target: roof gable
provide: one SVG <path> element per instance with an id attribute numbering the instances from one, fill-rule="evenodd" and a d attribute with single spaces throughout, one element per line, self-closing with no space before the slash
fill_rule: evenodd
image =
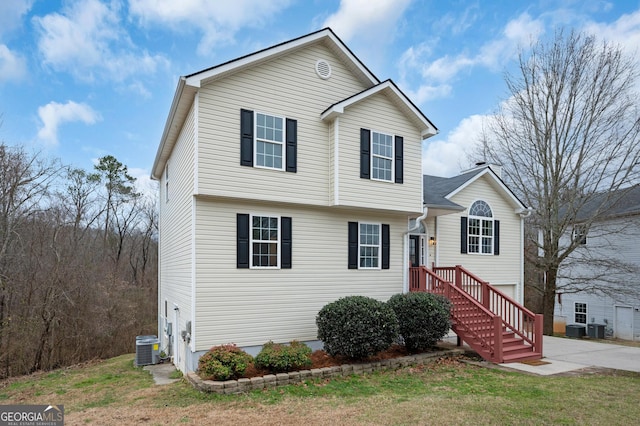
<path id="1" fill-rule="evenodd" d="M 405 114 L 411 118 L 413 123 L 420 129 L 422 140 L 437 134 L 438 130 L 433 124 L 409 99 L 395 84 L 392 80 L 389 79 L 341 101 L 331 106 L 320 115 L 323 120 L 332 120 L 336 117 L 344 113 L 345 108 L 365 100 L 378 93 L 383 93 L 389 97 L 393 103 L 401 109 Z"/>
<path id="2" fill-rule="evenodd" d="M 435 207 L 452 210 L 459 210 L 465 209 L 450 200 L 452 197 L 469 186 L 479 179 L 484 178 L 488 179 L 491 186 L 502 194 L 514 208 L 523 210 L 527 208 L 507 186 L 497 174 L 489 167 L 478 169 L 449 178 L 445 178 L 427 175 L 423 176 L 423 188 L 424 204 L 428 207 Z"/>
<path id="3" fill-rule="evenodd" d="M 380 83 L 378 79 L 351 51 L 336 35 L 331 29 L 326 28 L 307 35 L 267 48 L 201 71 L 185 76 L 180 77 L 165 125 L 152 169 L 152 178 L 159 179 L 165 164 L 176 142 L 199 88 L 208 83 L 245 69 L 317 43 L 323 44 L 345 63 L 348 69 L 366 86 L 375 86 Z"/>
<path id="4" fill-rule="evenodd" d="M 308 46 L 315 43 L 322 43 L 346 63 L 350 64 L 349 69 L 366 85 L 372 85 L 380 83 L 378 79 L 351 51 L 329 27 L 321 30 L 293 39 L 229 61 L 186 76 L 186 84 L 197 87 L 201 86 L 243 68 L 250 66 L 255 66 L 265 61 L 271 60 L 277 57 Z"/>

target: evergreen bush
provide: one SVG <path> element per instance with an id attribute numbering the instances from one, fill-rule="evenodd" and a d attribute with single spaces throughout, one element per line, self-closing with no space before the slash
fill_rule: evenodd
<path id="1" fill-rule="evenodd" d="M 288 345 L 282 344 L 277 344 L 270 341 L 264 345 L 261 351 L 255 358 L 254 363 L 256 367 L 263 368 L 275 373 L 299 370 L 311 366 L 311 348 L 301 342 L 293 340 Z"/>
<path id="2" fill-rule="evenodd" d="M 391 297 L 387 303 L 394 311 L 399 323 L 399 331 L 407 349 L 412 352 L 424 350 L 434 346 L 436 342 L 446 335 L 450 328 L 450 302 L 443 296 L 420 292 L 397 294 Z"/>
<path id="3" fill-rule="evenodd" d="M 320 310 L 316 318 L 316 322 L 318 329 L 318 337 L 324 344 L 325 351 L 332 356 L 341 355 L 354 359 L 363 359 L 388 348 L 398 338 L 398 321 L 392 309 L 385 303 L 369 297 L 361 296 L 349 296 L 337 300 L 326 305 Z"/>
<path id="4" fill-rule="evenodd" d="M 200 357 L 198 364 L 198 373 L 200 377 L 206 380 L 210 379 L 215 380 L 225 380 L 234 379 L 240 377 L 244 372 L 253 359 L 251 356 L 239 348 L 234 344 L 228 344 L 213 347 L 206 353 Z"/>

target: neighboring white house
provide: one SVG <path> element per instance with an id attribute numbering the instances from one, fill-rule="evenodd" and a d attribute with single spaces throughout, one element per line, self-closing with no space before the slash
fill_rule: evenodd
<path id="1" fill-rule="evenodd" d="M 572 237 L 581 244 L 560 270 L 554 322 L 569 325 L 581 325 L 598 324 L 603 325 L 607 337 L 611 336 L 626 340 L 640 340 L 640 243 L 640 184 L 634 187 L 620 190 L 621 197 L 614 193 L 604 194 L 586 205 L 578 214 L 578 221 L 574 227 Z M 592 216 L 595 210 L 605 208 L 601 220 L 586 224 L 585 220 Z M 592 330 L 597 331 L 597 327 L 591 326 Z"/>
<path id="2" fill-rule="evenodd" d="M 199 356 L 214 345 L 234 343 L 255 354 L 265 342 L 316 341 L 315 315 L 324 305 L 344 296 L 358 294 L 386 300 L 393 294 L 408 291 L 408 260 L 422 264 L 462 263 L 522 300 L 522 214 L 526 210 L 491 169 L 483 168 L 462 176 L 456 187 L 435 197 L 437 203 L 428 204 L 430 180 L 422 175 L 422 142 L 438 130 L 391 80 L 379 81 L 330 29 L 325 29 L 180 78 L 153 166 L 152 177 L 160 182 L 159 253 L 159 334 L 162 347 L 169 352 L 180 371 L 195 370 Z M 462 216 L 468 221 L 466 254 L 460 254 Z"/>

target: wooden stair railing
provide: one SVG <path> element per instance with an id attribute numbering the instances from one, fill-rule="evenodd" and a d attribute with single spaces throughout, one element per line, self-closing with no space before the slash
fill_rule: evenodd
<path id="1" fill-rule="evenodd" d="M 534 314 L 498 290 L 460 266 L 446 268 L 436 268 L 432 271 L 424 267 L 410 267 L 410 291 L 421 291 L 444 295 L 452 302 L 452 330 L 481 356 L 489 361 L 499 363 L 542 358 L 542 316 Z"/>

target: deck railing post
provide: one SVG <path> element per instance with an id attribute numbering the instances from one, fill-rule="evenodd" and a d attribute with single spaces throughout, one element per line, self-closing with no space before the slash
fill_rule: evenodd
<path id="1" fill-rule="evenodd" d="M 457 265 L 455 266 L 454 285 L 460 288 L 462 288 L 462 274 L 461 265 Z"/>
<path id="2" fill-rule="evenodd" d="M 494 324 L 493 323 L 494 333 L 494 340 L 495 344 L 494 351 L 494 357 L 497 359 L 493 362 L 502 363 L 503 361 L 502 328 L 502 320 L 500 316 L 496 316 L 493 318 Z"/>
<path id="3" fill-rule="evenodd" d="M 535 333 L 534 337 L 535 345 L 534 350 L 539 353 L 543 357 L 543 314 L 535 314 L 535 323 L 534 327 L 535 329 Z"/>
<path id="4" fill-rule="evenodd" d="M 480 285 L 481 283 L 482 293 L 482 298 L 481 302 L 486 309 L 491 310 L 490 301 L 490 291 L 488 283 L 480 281 Z"/>

